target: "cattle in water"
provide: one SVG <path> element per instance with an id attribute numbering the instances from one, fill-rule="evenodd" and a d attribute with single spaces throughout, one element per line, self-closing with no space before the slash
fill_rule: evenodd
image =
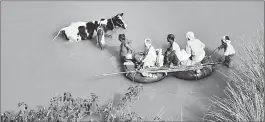
<path id="1" fill-rule="evenodd" d="M 59 32 L 63 32 L 64 35 L 67 40 L 72 41 L 79 41 L 88 39 L 92 39 L 92 37 L 94 33 L 95 30 L 96 32 L 101 25 L 105 25 L 103 31 L 104 29 L 104 34 L 109 31 L 113 31 L 116 28 L 120 28 L 127 29 L 127 26 L 123 19 L 123 13 L 120 13 L 115 16 L 111 18 L 108 19 L 104 19 L 104 18 L 99 21 L 92 21 L 88 22 L 80 21 L 71 23 L 68 27 L 65 27 L 60 30 L 54 38 L 53 40 L 61 33 Z"/>

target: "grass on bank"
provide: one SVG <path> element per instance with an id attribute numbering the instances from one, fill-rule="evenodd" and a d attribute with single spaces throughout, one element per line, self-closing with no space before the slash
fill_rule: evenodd
<path id="1" fill-rule="evenodd" d="M 214 121 L 237 122 L 254 122 L 252 121 L 263 122 L 264 120 L 264 74 L 265 76 L 264 70 L 265 66 L 264 65 L 264 28 L 263 23 L 262 25 L 253 36 L 242 36 L 232 44 L 240 45 L 240 52 L 237 52 L 235 59 L 233 63 L 234 68 L 230 69 L 229 73 L 227 74 L 220 72 L 225 76 L 227 87 L 223 90 L 226 97 L 222 98 L 215 96 L 209 98 L 211 104 L 211 108 L 207 113 L 204 118 L 209 121 L 211 121 L 205 118 L 214 118 Z"/>

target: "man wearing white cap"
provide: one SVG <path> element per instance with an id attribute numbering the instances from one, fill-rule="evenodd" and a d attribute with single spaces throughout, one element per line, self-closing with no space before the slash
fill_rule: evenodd
<path id="1" fill-rule="evenodd" d="M 189 31 L 189 33 L 188 31 L 186 35 L 187 43 L 186 48 L 186 52 L 191 55 L 190 59 L 187 63 L 187 65 L 193 65 L 200 62 L 204 59 L 205 55 L 205 49 L 204 51 L 205 46 L 206 45 L 199 40 L 200 39 L 195 38 L 195 36 L 193 32 Z"/>
<path id="2" fill-rule="evenodd" d="M 225 56 L 225 59 L 223 63 L 225 66 L 229 68 L 230 67 L 230 63 L 232 59 L 233 55 L 234 57 L 235 51 L 232 45 L 231 44 L 230 38 L 226 35 L 222 37 L 221 42 L 222 44 L 219 48 L 218 46 L 218 50 L 223 49 L 224 49 L 224 55 L 218 60 L 221 62 L 223 56 Z"/>
<path id="3" fill-rule="evenodd" d="M 156 60 L 157 57 L 155 48 L 153 47 L 151 43 L 151 39 L 146 38 L 144 44 L 145 42 L 145 50 L 143 56 L 144 57 L 139 58 L 140 62 L 141 62 L 137 67 L 138 71 L 141 67 L 146 68 L 150 67 L 155 66 Z M 156 77 L 154 76 L 150 73 L 146 72 L 142 72 L 142 75 L 148 77 Z"/>
<path id="4" fill-rule="evenodd" d="M 156 52 L 156 51 L 154 47 L 153 47 L 151 43 L 152 43 L 151 39 L 146 38 L 144 44 L 145 42 L 145 56 L 143 60 L 142 59 L 144 69 L 146 67 L 150 67 L 155 66 L 156 60 L 156 55 L 157 57 Z"/>

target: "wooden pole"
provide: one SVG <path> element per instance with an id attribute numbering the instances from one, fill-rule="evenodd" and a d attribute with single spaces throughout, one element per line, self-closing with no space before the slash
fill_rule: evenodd
<path id="1" fill-rule="evenodd" d="M 168 68 L 164 67 L 157 67 L 153 68 L 155 67 L 152 68 L 142 69 L 138 71 L 137 70 L 135 71 L 120 72 L 112 73 L 103 74 L 95 75 L 96 77 L 100 76 L 104 76 L 115 75 L 127 73 L 140 72 L 156 73 L 171 72 L 184 71 L 195 70 L 200 69 L 208 65 L 214 65 L 219 63 L 205 63 L 207 64 L 202 64 L 190 66 L 176 66 Z"/>
<path id="2" fill-rule="evenodd" d="M 96 77 L 101 76 L 105 76 L 114 75 L 127 73 L 138 72 L 136 71 L 129 71 L 125 72 L 121 72 L 111 73 L 103 74 L 95 75 Z"/>

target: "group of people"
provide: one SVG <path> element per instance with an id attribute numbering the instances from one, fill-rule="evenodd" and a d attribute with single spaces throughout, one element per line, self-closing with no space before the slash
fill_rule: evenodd
<path id="1" fill-rule="evenodd" d="M 151 39 L 148 38 L 144 40 L 145 47 L 145 51 L 142 53 L 135 53 L 131 45 L 132 41 L 127 39 L 126 40 L 125 34 L 119 34 L 119 39 L 121 43 L 120 48 L 120 53 L 121 59 L 124 63 L 127 60 L 135 60 L 136 63 L 138 63 L 137 68 L 138 69 L 143 67 L 144 68 L 156 66 L 156 67 L 169 66 L 173 65 L 175 66 L 184 65 L 191 66 L 189 65 L 194 65 L 199 63 L 204 59 L 206 55 L 205 50 L 205 44 L 197 38 L 195 36 L 193 32 L 190 31 L 186 33 L 186 39 L 187 41 L 185 50 L 180 48 L 178 44 L 175 40 L 175 36 L 172 34 L 168 34 L 167 37 L 167 41 L 169 45 L 164 55 L 163 56 L 162 49 L 155 49 L 152 43 Z M 235 53 L 235 51 L 232 45 L 231 44 L 230 38 L 226 35 L 221 39 L 221 44 L 222 45 L 217 48 L 219 50 L 224 49 L 224 55 L 219 59 L 220 63 L 222 61 L 222 57 L 225 57 L 225 60 L 223 62 L 224 66 L 225 66 L 229 67 L 232 58 Z"/>

